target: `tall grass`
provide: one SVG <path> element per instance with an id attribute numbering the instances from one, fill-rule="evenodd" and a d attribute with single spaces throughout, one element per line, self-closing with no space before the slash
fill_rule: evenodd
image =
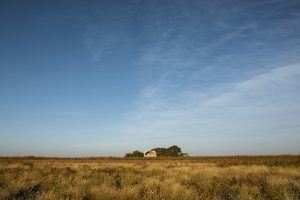
<path id="1" fill-rule="evenodd" d="M 232 199 L 251 200 L 276 199 L 280 200 L 287 199 L 300 200 L 300 177 L 299 156 L 291 156 L 269 157 L 215 157 L 172 159 L 120 159 L 116 158 L 104 159 L 97 158 L 83 159 L 68 159 L 18 158 L 0 158 L 0 199 L 92 199 L 130 199 L 137 200 L 159 199 L 163 200 L 174 199 L 220 199 L 228 200 Z"/>

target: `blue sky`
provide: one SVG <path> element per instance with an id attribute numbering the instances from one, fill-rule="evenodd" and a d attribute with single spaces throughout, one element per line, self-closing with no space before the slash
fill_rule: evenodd
<path id="1" fill-rule="evenodd" d="M 193 155 L 280 154 L 300 154 L 300 2 L 296 0 L 260 0 L 256 1 L 230 0 L 197 1 L 187 0 L 70 1 L 43 1 L 0 1 L 0 155 L 78 156 L 121 156 L 130 151 L 138 149 L 143 151 L 158 146 L 166 147 L 175 144 L 181 146 L 183 150 Z"/>

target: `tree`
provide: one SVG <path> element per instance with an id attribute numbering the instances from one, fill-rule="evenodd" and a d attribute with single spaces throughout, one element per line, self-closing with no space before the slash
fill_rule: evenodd
<path id="1" fill-rule="evenodd" d="M 172 156 L 176 157 L 180 156 L 182 152 L 181 153 L 181 148 L 176 145 L 172 145 L 174 146 L 170 146 L 167 150 L 169 155 Z"/>
<path id="2" fill-rule="evenodd" d="M 134 156 L 132 157 L 144 157 L 144 153 L 141 152 L 136 150 L 137 151 L 133 151 L 132 155 Z"/>
<path id="3" fill-rule="evenodd" d="M 168 156 L 167 153 L 166 148 L 155 148 L 151 150 L 154 151 L 155 151 L 158 157 Z"/>
<path id="4" fill-rule="evenodd" d="M 127 153 L 126 152 L 125 157 L 132 157 L 132 153 Z"/>
<path id="5" fill-rule="evenodd" d="M 124 156 L 127 157 L 142 157 L 145 155 L 141 152 L 136 150 L 136 151 L 131 152 L 133 153 L 128 153 Z"/>
<path id="6" fill-rule="evenodd" d="M 155 148 L 151 150 L 157 151 L 156 152 L 157 156 L 160 157 L 165 157 L 163 156 L 170 157 L 178 157 L 180 156 L 182 152 L 181 153 L 181 148 L 176 145 L 174 145 L 167 148 Z"/>

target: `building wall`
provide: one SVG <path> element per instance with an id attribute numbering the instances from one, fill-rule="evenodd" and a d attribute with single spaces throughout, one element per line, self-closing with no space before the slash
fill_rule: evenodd
<path id="1" fill-rule="evenodd" d="M 145 153 L 144 152 L 144 157 L 157 157 L 157 155 L 155 151 L 149 151 Z"/>

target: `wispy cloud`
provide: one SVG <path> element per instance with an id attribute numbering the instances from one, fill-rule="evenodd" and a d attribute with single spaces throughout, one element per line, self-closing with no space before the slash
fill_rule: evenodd
<path id="1" fill-rule="evenodd" d="M 125 125 L 129 125 L 135 129 L 140 129 L 137 131 L 127 131 L 130 133 L 152 133 L 158 134 L 170 132 L 163 129 L 176 129 L 183 125 L 197 125 L 191 130 L 198 130 L 194 132 L 199 132 L 204 123 L 211 121 L 213 126 L 217 125 L 216 120 L 220 121 L 229 119 L 228 117 L 253 115 L 257 114 L 268 115 L 278 114 L 278 116 L 273 116 L 272 119 L 266 119 L 267 121 L 281 116 L 282 112 L 288 112 L 293 111 L 299 116 L 293 120 L 296 125 L 300 116 L 300 109 L 296 102 L 300 99 L 299 91 L 300 85 L 300 65 L 290 65 L 268 71 L 268 72 L 256 75 L 250 79 L 218 88 L 218 87 L 209 92 L 195 89 L 193 90 L 182 90 L 175 94 L 171 95 L 164 93 L 158 88 L 145 88 L 142 94 L 141 101 L 136 110 L 127 117 L 131 123 Z M 236 123 L 241 123 L 242 118 L 236 118 Z"/>
<path id="2" fill-rule="evenodd" d="M 284 134 L 290 134 L 290 138 L 300 141 L 296 133 L 300 131 L 300 110 L 297 103 L 300 99 L 299 91 L 300 85 L 300 60 L 297 56 L 300 52 L 299 46 L 300 42 L 299 33 L 300 16 L 293 8 L 298 4 L 295 0 L 288 3 L 280 1 L 266 0 L 258 2 L 244 2 L 232 0 L 227 1 L 178 1 L 170 3 L 159 1 L 150 1 L 146 2 L 133 1 L 127 7 L 116 8 L 120 14 L 113 17 L 110 24 L 104 23 L 105 19 L 98 12 L 94 12 L 93 16 L 87 25 L 85 44 L 94 61 L 98 61 L 106 57 L 120 59 L 125 51 L 134 61 L 133 65 L 139 70 L 141 90 L 139 94 L 135 108 L 126 114 L 123 121 L 117 123 L 114 132 L 132 143 L 140 143 L 144 141 L 144 145 L 165 143 L 181 142 L 188 144 L 201 141 L 221 143 L 222 138 L 226 137 L 238 141 L 244 140 L 238 148 L 243 148 L 242 144 L 246 144 L 245 138 L 257 138 L 257 141 L 267 142 L 267 138 L 282 138 Z M 125 23 L 130 20 L 133 24 Z"/>
<path id="3" fill-rule="evenodd" d="M 151 29 L 160 34 L 160 38 L 145 44 L 137 63 L 141 70 L 141 74 L 143 78 L 144 88 L 141 92 L 136 109 L 126 115 L 126 118 L 119 127 L 119 131 L 124 136 L 140 142 L 159 144 L 179 142 L 190 144 L 196 141 L 211 141 L 212 136 L 217 141 L 225 137 L 235 140 L 241 140 L 241 138 L 258 137 L 264 143 L 267 137 L 279 138 L 286 134 L 299 141 L 297 134 L 300 130 L 300 108 L 297 103 L 300 99 L 300 64 L 290 64 L 288 52 L 298 51 L 297 45 L 287 49 L 284 42 L 268 38 L 273 27 L 293 27 L 293 31 L 280 30 L 281 34 L 277 35 L 278 39 L 294 35 L 298 28 L 289 25 L 290 21 L 281 19 L 272 24 L 266 24 L 267 17 L 281 16 L 281 8 L 275 8 L 269 16 L 265 15 L 250 16 L 245 13 L 248 9 L 253 9 L 262 6 L 269 6 L 280 2 L 266 1 L 262 4 L 241 6 L 236 9 L 224 10 L 211 20 L 212 27 L 206 25 L 207 30 L 203 30 L 199 27 L 191 26 L 190 22 L 181 23 L 177 21 L 167 21 L 176 26 L 162 26 L 166 22 L 161 18 L 168 18 L 168 14 L 162 14 L 154 8 L 153 13 L 159 12 L 161 17 L 157 19 Z M 189 19 L 194 17 L 201 21 L 214 12 L 197 13 L 189 12 Z M 237 16 L 245 17 L 243 26 L 238 24 L 243 20 L 234 21 Z M 276 46 L 283 46 L 285 51 L 276 50 Z M 299 38 L 292 38 L 293 42 L 299 42 Z M 185 12 L 177 14 L 184 18 Z M 218 1 L 217 6 L 226 6 Z M 294 20 L 299 22 L 299 15 Z M 291 59 L 293 63 L 299 60 Z M 294 147 L 293 151 L 299 150 Z M 196 39 L 192 37 L 197 35 Z"/>
<path id="4" fill-rule="evenodd" d="M 300 95 L 296 92 L 300 89 L 300 65 L 296 64 L 273 69 L 265 73 L 259 74 L 255 76 L 248 80 L 243 81 L 236 84 L 234 86 L 229 92 L 222 94 L 215 98 L 205 101 L 204 104 L 206 106 L 220 106 L 233 104 L 234 105 L 251 101 L 255 101 L 268 104 L 274 104 L 283 101 L 293 100 L 291 102 L 295 102 L 295 98 L 299 98 Z"/>

